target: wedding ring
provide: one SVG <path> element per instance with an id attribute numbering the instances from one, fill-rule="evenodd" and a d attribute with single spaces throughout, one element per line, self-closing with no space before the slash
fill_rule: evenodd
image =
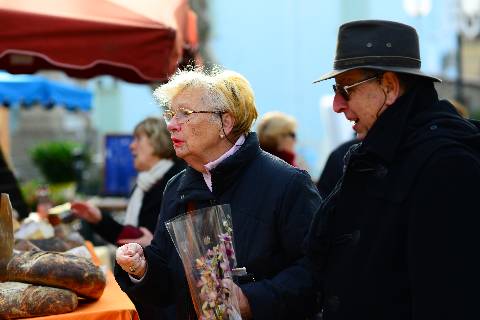
<path id="1" fill-rule="evenodd" d="M 136 269 L 134 266 L 130 266 L 129 269 L 130 273 L 135 273 Z"/>

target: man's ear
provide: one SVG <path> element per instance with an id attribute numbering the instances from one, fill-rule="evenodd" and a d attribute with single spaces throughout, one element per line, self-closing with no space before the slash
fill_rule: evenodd
<path id="1" fill-rule="evenodd" d="M 382 77 L 381 82 L 382 89 L 383 89 L 386 95 L 386 99 L 385 103 L 387 106 L 392 105 L 403 92 L 403 91 L 401 87 L 399 79 L 397 76 L 394 72 L 385 72 Z"/>
<path id="2" fill-rule="evenodd" d="M 221 134 L 225 134 L 228 136 L 231 132 L 234 126 L 235 122 L 233 115 L 228 112 L 225 113 L 220 115 L 222 120 L 223 127 L 223 131 L 221 127 L 220 132 Z"/>

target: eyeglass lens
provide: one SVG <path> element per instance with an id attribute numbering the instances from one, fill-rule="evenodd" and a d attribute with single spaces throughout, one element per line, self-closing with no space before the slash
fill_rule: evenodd
<path id="1" fill-rule="evenodd" d="M 347 102 L 350 98 L 349 94 L 343 86 L 339 86 L 339 85 L 334 84 L 332 85 L 334 93 L 335 94 L 340 94 Z"/>

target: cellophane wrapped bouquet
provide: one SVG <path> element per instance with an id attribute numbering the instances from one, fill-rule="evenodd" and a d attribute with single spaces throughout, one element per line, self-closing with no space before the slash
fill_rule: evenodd
<path id="1" fill-rule="evenodd" d="M 198 318 L 202 320 L 218 320 L 223 319 L 234 320 L 241 319 L 238 304 L 238 300 L 232 289 L 232 271 L 236 266 L 236 261 L 233 243 L 233 232 L 229 205 L 219 205 L 192 211 L 166 222 L 167 229 L 181 258 L 184 267 L 191 296 Z"/>

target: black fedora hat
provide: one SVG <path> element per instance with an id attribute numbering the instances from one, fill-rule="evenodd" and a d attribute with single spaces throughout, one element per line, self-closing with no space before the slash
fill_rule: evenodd
<path id="1" fill-rule="evenodd" d="M 418 36 L 416 31 L 413 27 L 397 22 L 378 20 L 360 20 L 347 23 L 340 26 L 338 34 L 336 53 L 334 64 L 334 70 L 328 73 L 323 75 L 318 79 L 314 83 L 329 79 L 347 71 L 360 68 L 364 68 L 405 73 L 427 78 L 433 81 L 442 82 L 439 78 L 424 74 L 420 69 L 421 65 Z"/>

